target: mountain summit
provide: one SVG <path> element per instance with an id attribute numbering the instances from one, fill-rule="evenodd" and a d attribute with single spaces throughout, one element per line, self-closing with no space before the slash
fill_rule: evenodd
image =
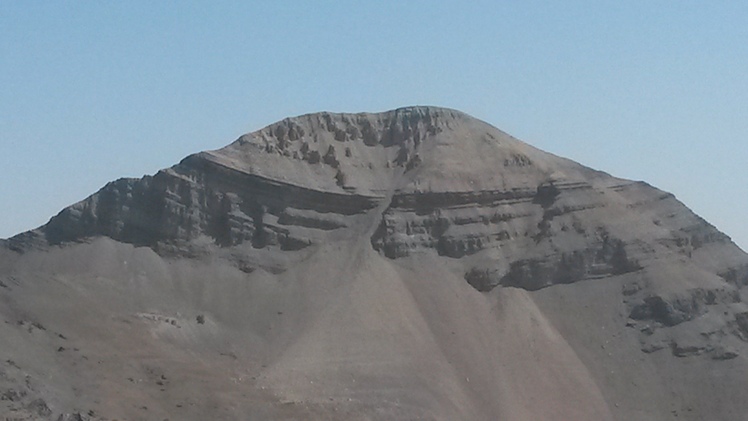
<path id="1" fill-rule="evenodd" d="M 375 114 L 316 113 L 287 119 L 245 135 L 224 148 L 195 154 L 152 176 L 114 181 L 84 200 L 61 211 L 44 226 L 8 239 L 0 249 L 0 314 L 3 318 L 0 375 L 0 412 L 46 419 L 243 419 L 519 419 L 737 419 L 748 407 L 740 392 L 748 385 L 748 256 L 721 233 L 670 195 L 645 183 L 617 178 L 537 149 L 459 111 L 433 107 L 411 107 Z"/>

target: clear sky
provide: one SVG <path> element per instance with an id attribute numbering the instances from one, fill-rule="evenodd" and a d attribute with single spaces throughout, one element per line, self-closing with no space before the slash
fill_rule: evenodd
<path id="1" fill-rule="evenodd" d="M 410 105 L 438 105 L 462 110 L 538 147 L 622 177 L 646 181 L 673 194 L 748 249 L 748 225 L 743 222 L 748 203 L 748 2 L 691 0 L 485 1 L 269 1 L 172 1 L 76 2 L 0 1 L 0 239 L 40 225 L 64 207 L 82 199 L 113 179 L 154 173 L 193 152 L 222 147 L 241 135 L 288 116 L 320 111 L 380 111 Z"/>

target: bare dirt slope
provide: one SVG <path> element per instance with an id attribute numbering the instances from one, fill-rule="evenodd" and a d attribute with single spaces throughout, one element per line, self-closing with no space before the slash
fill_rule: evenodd
<path id="1" fill-rule="evenodd" d="M 748 386 L 748 257 L 725 236 L 666 193 L 643 183 L 619 179 L 536 149 L 458 111 L 429 107 L 413 107 L 377 114 L 314 114 L 288 119 L 242 137 L 225 148 L 193 155 L 151 177 L 118 180 L 52 218 L 47 225 L 5 241 L 0 249 L 0 413 L 10 419 L 91 420 L 267 420 L 389 420 L 393 419 L 536 420 L 737 420 L 748 410 L 742 391 Z"/>

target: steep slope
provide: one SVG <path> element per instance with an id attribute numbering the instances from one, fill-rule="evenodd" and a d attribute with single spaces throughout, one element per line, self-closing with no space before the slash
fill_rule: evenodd
<path id="1" fill-rule="evenodd" d="M 619 179 L 541 151 L 458 111 L 429 107 L 411 107 L 378 114 L 314 114 L 291 118 L 243 136 L 223 149 L 195 154 L 151 177 L 118 180 L 52 218 L 45 226 L 9 239 L 0 250 L 0 290 L 3 338 L 0 392 L 5 393 L 0 413 L 54 419 L 67 412 L 97 419 L 591 419 L 733 419 L 748 408 L 738 393 L 748 379 L 748 308 L 745 304 L 748 256 L 721 233 L 669 195 L 644 183 Z"/>

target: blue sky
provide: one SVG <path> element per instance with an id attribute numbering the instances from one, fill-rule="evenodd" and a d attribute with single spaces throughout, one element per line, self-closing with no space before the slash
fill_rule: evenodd
<path id="1" fill-rule="evenodd" d="M 321 111 L 380 111 L 407 105 L 436 105 L 460 109 L 538 147 L 622 177 L 646 181 L 673 194 L 748 249 L 748 226 L 743 222 L 748 203 L 748 145 L 748 2 L 708 1 L 474 1 L 284 1 L 236 2 L 0 2 L 0 238 L 41 225 L 64 207 L 86 197 L 112 179 L 151 174 L 196 151 L 219 148 L 245 133 L 292 115 Z"/>

